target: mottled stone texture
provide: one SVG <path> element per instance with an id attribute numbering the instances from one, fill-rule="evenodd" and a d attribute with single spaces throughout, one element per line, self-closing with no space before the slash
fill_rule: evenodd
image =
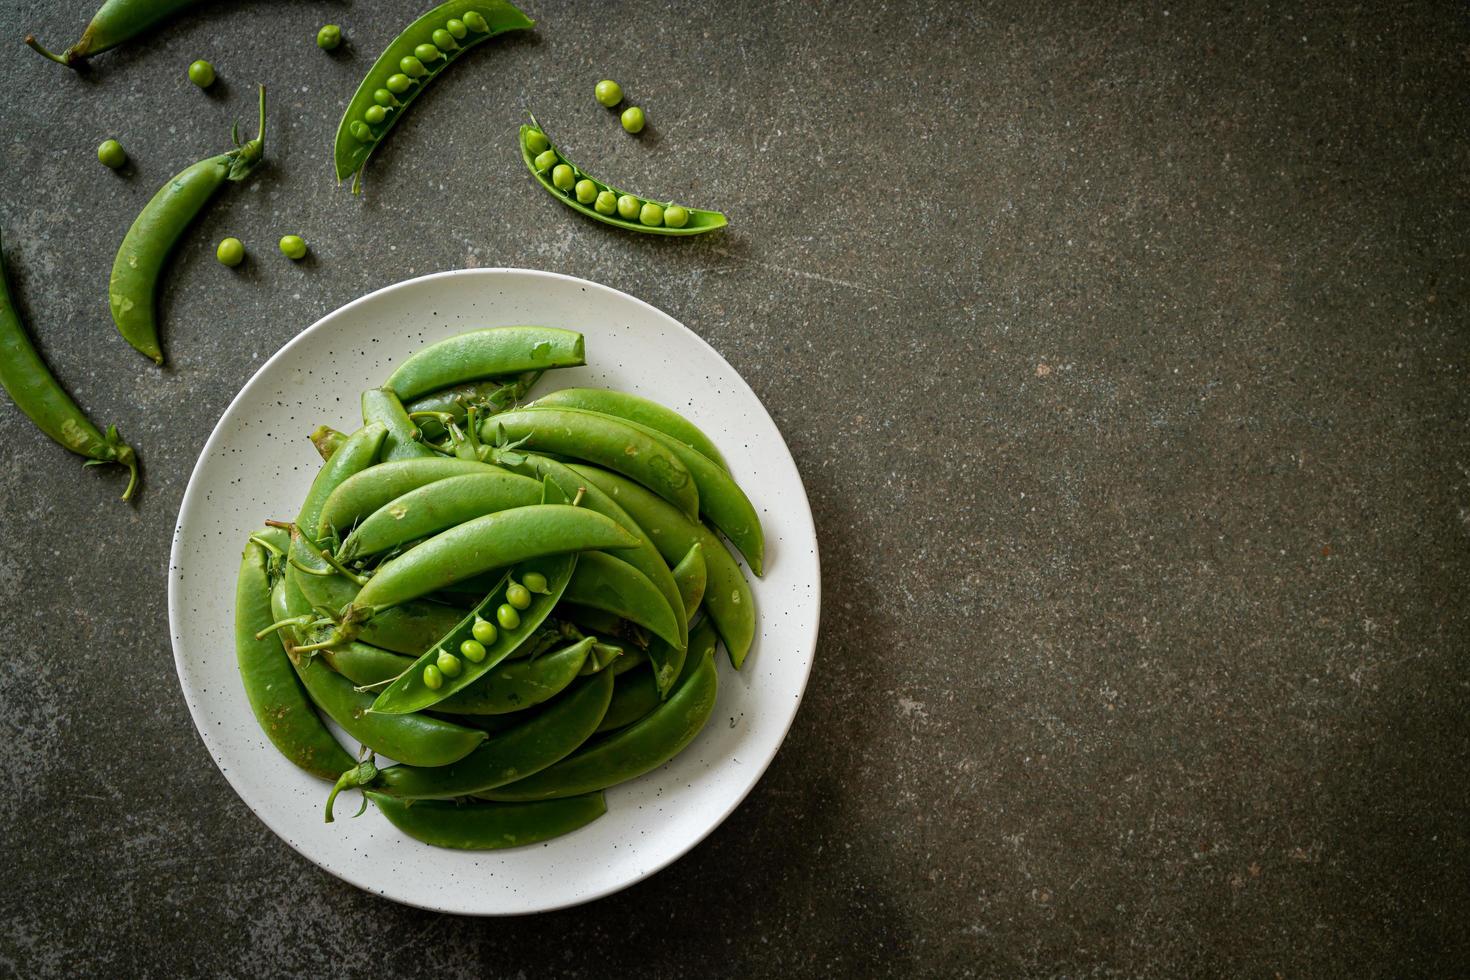
<path id="1" fill-rule="evenodd" d="M 1470 244 L 1470 22 L 1462 4 L 1155 4 L 1128 11 L 1097 3 L 531 3 L 538 31 L 490 43 L 438 82 L 372 164 L 361 200 L 333 183 L 328 150 L 340 108 L 376 50 L 423 2 L 219 2 L 75 76 L 18 46 L 28 30 L 59 47 L 81 30 L 91 0 L 26 1 L 0 11 L 8 52 L 0 105 L 0 225 L 16 291 L 55 370 L 99 419 L 117 422 L 145 455 L 148 486 L 136 508 L 118 504 L 119 475 L 85 472 L 1 403 L 0 489 L 11 540 L 0 554 L 0 736 L 0 822 L 7 841 L 0 970 L 20 976 L 910 976 L 1446 976 L 1467 968 L 1467 550 L 1470 544 L 1467 248 Z M 549 269 L 611 283 L 668 311 L 713 343 L 757 390 L 785 432 L 811 492 L 825 563 L 823 631 L 806 703 L 784 748 L 749 800 L 707 842 L 657 877 L 590 907 L 516 921 L 457 920 L 389 905 L 324 875 L 266 830 L 226 785 L 195 734 L 173 674 L 164 600 L 170 534 L 187 475 L 216 417 L 265 356 L 324 313 L 380 285 L 430 271 L 495 264 Z M 168 174 L 227 145 L 231 119 L 252 120 L 254 81 L 271 85 L 270 163 L 188 234 L 162 300 L 171 366 L 162 372 L 124 346 L 108 320 L 104 282 L 123 229 Z M 523 173 L 512 134 L 530 109 L 588 169 L 639 190 L 727 210 L 729 232 L 690 242 L 632 236 L 581 219 L 552 201 Z M 651 119 L 642 139 L 628 138 L 590 92 L 602 76 L 616 77 Z M 115 177 L 92 156 L 103 138 L 119 137 L 135 162 Z M 238 273 L 216 265 L 212 245 L 232 233 L 251 249 Z M 202 94 L 183 75 L 197 57 L 215 62 L 223 84 Z M 307 237 L 313 259 L 291 266 L 273 247 L 285 232 Z M 312 44 L 322 22 L 341 22 L 349 42 L 332 56 Z"/>

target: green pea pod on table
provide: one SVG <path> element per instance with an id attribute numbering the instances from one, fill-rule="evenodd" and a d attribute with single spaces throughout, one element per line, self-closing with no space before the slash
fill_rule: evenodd
<path id="1" fill-rule="evenodd" d="M 707 586 L 707 565 L 703 556 L 703 544 L 696 542 L 674 568 L 672 574 L 678 586 L 687 616 L 692 617 L 702 602 Z"/>
<path id="2" fill-rule="evenodd" d="M 644 628 L 673 645 L 682 646 L 677 619 L 670 604 L 648 578 L 627 562 L 600 552 L 587 552 L 583 556 L 563 596 L 565 600 L 583 606 L 608 612 Z"/>
<path id="3" fill-rule="evenodd" d="M 358 522 L 404 494 L 440 480 L 462 475 L 505 472 L 497 468 L 484 463 L 435 456 L 427 458 L 386 462 L 355 473 L 336 486 L 322 504 L 317 526 L 311 530 L 318 540 L 325 540 L 332 535 L 351 531 Z"/>
<path id="4" fill-rule="evenodd" d="M 122 496 L 125 501 L 131 498 L 138 484 L 139 470 L 136 454 L 120 437 L 115 426 L 109 426 L 104 433 L 96 427 L 55 379 L 29 337 L 9 292 L 2 251 L 0 251 L 0 382 L 17 406 L 49 437 L 63 447 L 87 459 L 89 465 L 116 463 L 130 469 L 130 479 Z"/>
<path id="5" fill-rule="evenodd" d="M 433 482 L 410 491 L 388 502 L 364 519 L 345 539 L 336 556 L 341 562 L 387 551 L 406 543 L 453 527 L 472 519 L 512 508 L 538 504 L 542 496 L 541 484 L 530 478 L 485 466 L 485 472 L 469 473 Z"/>
<path id="6" fill-rule="evenodd" d="M 420 434 L 393 390 L 379 388 L 365 390 L 360 398 L 364 424 L 379 422 L 387 428 L 387 435 L 381 450 L 381 460 L 392 461 L 433 457 L 435 453 L 420 440 Z"/>
<path id="7" fill-rule="evenodd" d="M 532 659 L 520 659 L 503 662 L 476 682 L 437 703 L 434 710 L 467 715 L 488 715 L 518 712 L 549 700 L 559 694 L 578 677 L 593 648 L 598 642 L 595 637 L 585 637 L 568 646 Z"/>
<path id="8" fill-rule="evenodd" d="M 499 805 L 489 804 L 465 804 L 439 800 L 405 801 L 370 789 L 364 794 L 395 827 L 414 839 L 427 844 L 454 849 L 477 850 L 503 849 L 538 843 L 569 833 L 590 823 L 606 812 L 606 804 L 601 792 L 543 803 Z"/>
<path id="9" fill-rule="evenodd" d="M 405 404 L 446 388 L 510 374 L 585 365 L 584 335 L 572 330 L 528 325 L 489 328 L 463 333 L 432 344 L 409 357 L 391 374 L 386 383 Z"/>
<path id="10" fill-rule="evenodd" d="M 371 155 L 419 94 L 450 64 L 471 47 L 503 32 L 531 28 L 535 22 L 506 0 L 450 0 L 425 13 L 406 27 L 387 47 L 370 68 L 345 110 L 334 141 L 334 166 L 339 183 L 351 175 L 353 192 L 360 193 L 361 173 Z"/>
<path id="11" fill-rule="evenodd" d="M 160 188 L 134 221 L 117 252 L 109 283 L 109 300 L 112 316 L 120 333 L 136 349 L 162 365 L 156 314 L 156 297 L 163 268 L 182 234 L 225 183 L 243 181 L 263 159 L 265 128 L 265 89 L 259 89 L 259 130 L 255 139 L 240 145 L 236 131 L 235 149 L 199 162 L 185 169 Z"/>
<path id="12" fill-rule="evenodd" d="M 637 422 L 677 440 L 700 453 L 728 472 L 729 467 L 713 441 L 700 429 L 677 412 L 649 399 L 628 393 L 609 389 L 579 388 L 566 388 L 548 393 L 527 406 L 574 408 L 593 411 Z"/>
<path id="13" fill-rule="evenodd" d="M 115 47 L 136 36 L 177 11 L 196 4 L 200 0 L 106 0 L 94 15 L 78 41 L 58 55 L 41 46 L 34 36 L 28 35 L 24 42 L 34 50 L 59 64 L 74 68 L 90 57 Z"/>

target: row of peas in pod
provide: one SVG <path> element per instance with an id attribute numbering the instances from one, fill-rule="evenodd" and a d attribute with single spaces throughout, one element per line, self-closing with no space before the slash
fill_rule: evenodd
<path id="1" fill-rule="evenodd" d="M 294 520 L 270 521 L 248 539 L 235 598 L 237 658 L 245 691 L 267 737 L 290 762 L 334 784 L 327 798 L 327 820 L 341 790 L 359 788 L 387 819 L 416 840 L 445 847 L 487 849 L 534 843 L 577 829 L 605 812 L 604 789 L 649 773 L 687 747 L 711 717 L 718 690 L 717 645 L 738 669 L 755 637 L 756 613 L 743 567 L 761 575 L 764 546 L 759 518 L 713 442 L 687 418 L 662 405 L 614 389 L 566 388 L 529 400 L 545 371 L 585 363 L 584 339 L 574 331 L 528 326 L 477 330 L 433 344 L 401 363 L 381 387 L 362 392 L 362 426 L 349 434 L 323 425 L 311 437 L 324 462 Z M 349 754 L 327 721 L 362 747 Z"/>

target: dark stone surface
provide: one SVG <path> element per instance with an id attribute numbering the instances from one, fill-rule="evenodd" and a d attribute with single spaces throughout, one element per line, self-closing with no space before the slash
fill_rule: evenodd
<path id="1" fill-rule="evenodd" d="M 199 10 L 78 77 L 12 45 L 0 101 L 0 222 L 15 288 L 51 364 L 98 420 L 116 421 L 146 456 L 148 487 L 136 508 L 118 504 L 119 476 L 82 470 L 3 402 L 0 491 L 11 539 L 0 554 L 0 729 L 5 746 L 0 815 L 7 845 L 0 972 L 21 975 L 861 976 L 1451 975 L 1467 966 L 1467 573 L 1470 569 L 1470 291 L 1470 23 L 1461 4 L 1183 5 L 1128 12 L 1097 4 L 536 3 L 534 36 L 500 40 L 439 81 L 373 163 L 362 200 L 333 185 L 328 146 L 342 104 L 376 51 L 422 4 L 246 2 Z M 666 872 L 591 907 L 515 921 L 466 921 L 394 907 L 328 877 L 273 837 L 236 798 L 196 737 L 174 677 L 164 603 L 170 532 L 192 463 L 222 408 L 267 355 L 322 314 L 380 285 L 433 270 L 494 265 L 541 267 L 610 283 L 667 310 L 713 343 L 751 383 L 783 428 L 810 489 L 825 560 L 823 633 L 806 704 L 769 774 L 721 830 Z M 251 119 L 254 81 L 271 85 L 270 166 L 222 200 L 186 239 L 162 302 L 172 363 L 162 374 L 121 344 L 106 315 L 105 279 L 122 230 L 168 174 L 226 145 L 231 118 Z M 574 217 L 524 175 L 510 134 L 532 109 L 580 163 L 630 186 L 727 209 L 729 233 L 687 243 L 630 236 Z M 0 11 L 0 37 L 68 43 L 89 4 L 30 1 Z M 652 120 L 642 140 L 626 138 L 590 95 L 601 76 L 617 77 Z M 252 250 L 240 274 L 215 265 L 212 243 L 232 233 Z M 135 164 L 116 178 L 92 157 L 105 137 L 121 138 Z M 217 64 L 223 90 L 206 96 L 183 79 L 196 56 Z M 286 264 L 272 243 L 292 231 L 312 242 L 312 262 Z M 350 44 L 329 57 L 311 43 L 322 22 L 341 22 Z"/>

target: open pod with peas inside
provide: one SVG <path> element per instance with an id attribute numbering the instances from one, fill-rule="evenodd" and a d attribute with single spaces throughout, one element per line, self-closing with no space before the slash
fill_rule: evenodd
<path id="1" fill-rule="evenodd" d="M 457 59 L 465 50 L 502 32 L 530 28 L 535 22 L 507 0 L 450 0 L 423 15 L 406 27 L 378 58 L 352 97 L 339 125 L 334 144 L 334 165 L 339 182 L 352 175 L 354 194 L 360 191 L 361 172 L 373 151 L 413 101 L 447 65 Z"/>
<path id="2" fill-rule="evenodd" d="M 553 196 L 569 207 L 593 219 L 629 230 L 660 235 L 695 235 L 725 227 L 728 221 L 721 212 L 656 202 L 615 188 L 589 174 L 567 160 L 534 121 L 532 125 L 521 125 L 519 139 L 523 160 L 535 179 Z"/>

